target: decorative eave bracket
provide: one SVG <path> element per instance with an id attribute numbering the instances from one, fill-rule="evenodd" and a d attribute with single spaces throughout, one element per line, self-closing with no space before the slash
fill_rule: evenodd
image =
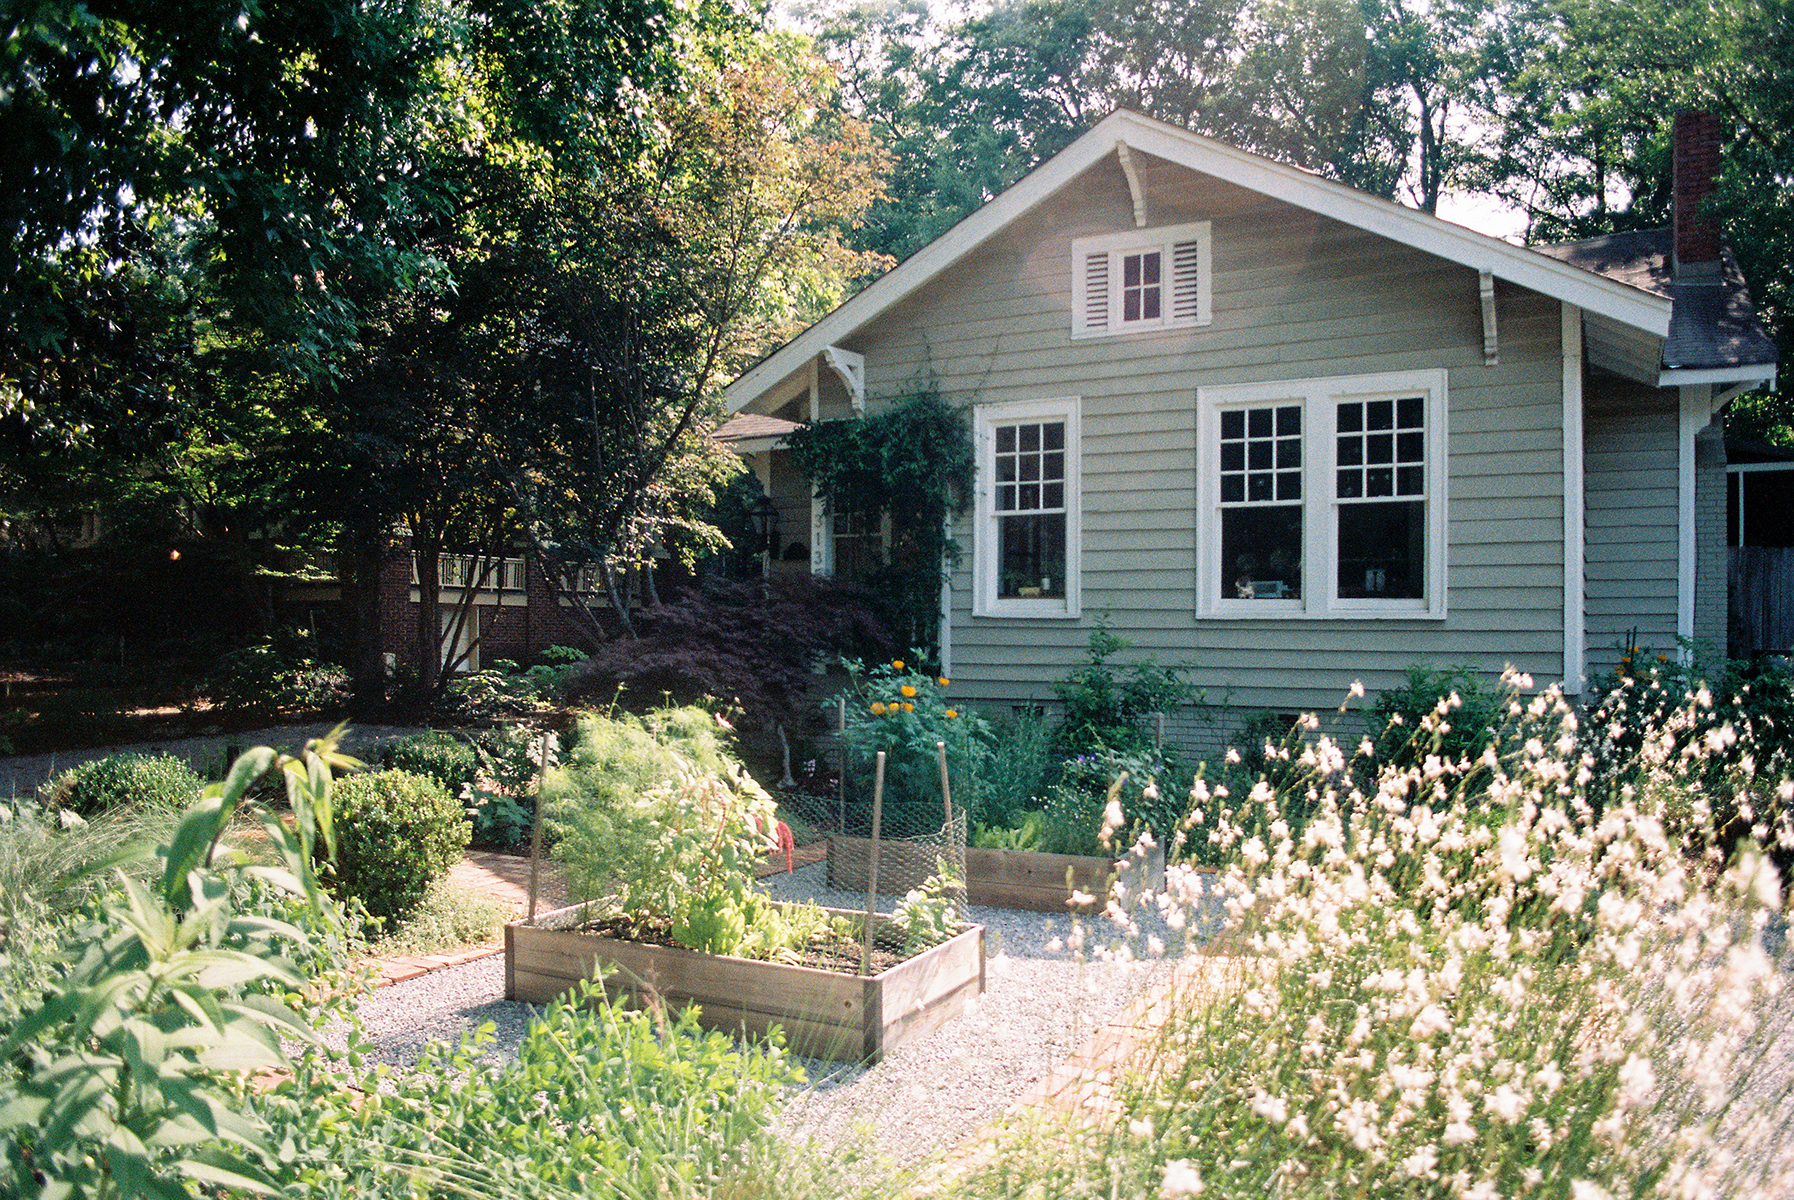
<path id="1" fill-rule="evenodd" d="M 1116 152 L 1121 166 L 1128 183 L 1137 227 L 1145 228 L 1148 221 L 1146 202 L 1137 167 L 1130 148 L 1124 140 L 1116 142 Z"/>
<path id="2" fill-rule="evenodd" d="M 1491 272 L 1483 271 L 1479 273 L 1479 287 L 1483 332 L 1483 344 L 1485 367 L 1498 365 L 1498 338 L 1494 278 Z"/>
<path id="3" fill-rule="evenodd" d="M 828 366 L 840 377 L 849 392 L 850 400 L 855 411 L 862 414 L 865 410 L 865 360 L 863 355 L 832 345 L 824 347 L 823 357 Z"/>

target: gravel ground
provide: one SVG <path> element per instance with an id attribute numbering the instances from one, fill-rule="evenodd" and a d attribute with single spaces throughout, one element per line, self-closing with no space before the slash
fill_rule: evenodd
<path id="1" fill-rule="evenodd" d="M 1069 917 L 973 907 L 970 917 L 987 928 L 987 990 L 975 1009 L 928 1035 L 904 1044 L 872 1067 L 800 1059 L 812 1083 L 787 1109 L 788 1132 L 824 1147 L 851 1142 L 900 1164 L 914 1163 L 956 1144 L 993 1120 L 1098 1030 L 1159 969 L 1159 964 L 1094 960 L 1067 947 L 1073 927 Z M 536 1008 L 503 1000 L 503 958 L 495 956 L 381 989 L 362 1004 L 360 1012 L 374 1058 L 399 1067 L 411 1065 L 429 1038 L 455 1039 L 489 1020 L 496 1026 L 495 1054 L 513 1054 Z M 825 863 L 762 881 L 773 896 L 851 908 L 863 905 L 865 898 L 827 888 Z"/>

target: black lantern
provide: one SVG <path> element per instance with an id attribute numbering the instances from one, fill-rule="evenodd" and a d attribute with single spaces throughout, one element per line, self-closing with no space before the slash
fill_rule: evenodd
<path id="1" fill-rule="evenodd" d="M 777 537 L 778 521 L 777 507 L 768 496 L 762 495 L 753 505 L 750 511 L 751 519 L 763 554 L 770 557 L 774 551 Z"/>

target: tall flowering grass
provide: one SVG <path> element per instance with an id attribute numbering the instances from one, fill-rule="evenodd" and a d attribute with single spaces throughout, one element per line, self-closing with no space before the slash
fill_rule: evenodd
<path id="1" fill-rule="evenodd" d="M 1237 799 L 1194 787 L 1185 832 L 1200 831 L 1225 866 L 1212 878 L 1176 866 L 1148 905 L 1172 931 L 1197 928 L 1206 903 L 1224 905 L 1229 931 L 1173 994 L 1171 1016 L 1099 1109 L 1015 1132 L 961 1186 L 972 1195 L 1083 1196 L 1571 1197 L 1785 1197 L 1794 1174 L 1794 1043 L 1783 975 L 1763 947 L 1783 896 L 1775 870 L 1756 840 L 1744 836 L 1722 862 L 1721 841 L 1698 828 L 1719 785 L 1788 797 L 1793 784 L 1732 772 L 1727 785 L 1707 771 L 1723 739 L 1648 738 L 1631 770 L 1591 801 L 1594 761 L 1565 698 L 1510 675 L 1507 721 L 1476 759 L 1437 754 L 1457 710 L 1450 696 L 1418 723 L 1410 766 L 1373 767 L 1373 742 L 1344 747 L 1310 727 L 1276 789 L 1265 781 Z M 1137 931 L 1142 918 L 1117 907 L 1111 914 Z M 1757 836 L 1787 833 L 1758 821 Z"/>

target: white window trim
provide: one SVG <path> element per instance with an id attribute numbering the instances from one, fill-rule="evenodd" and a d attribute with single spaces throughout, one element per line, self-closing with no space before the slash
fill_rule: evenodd
<path id="1" fill-rule="evenodd" d="M 1073 338 L 1114 337 L 1207 325 L 1212 321 L 1212 222 L 1204 221 L 1172 226 L 1129 230 L 1072 241 L 1072 334 Z M 1120 259 L 1123 254 L 1158 249 L 1163 256 L 1161 317 L 1150 321 L 1140 320 L 1124 323 L 1121 319 Z M 1194 242 L 1197 248 L 1195 313 L 1179 319 L 1175 314 L 1174 246 Z M 1086 260 L 1095 255 L 1107 255 L 1108 303 L 1106 320 L 1100 326 L 1089 323 Z"/>
<path id="2" fill-rule="evenodd" d="M 1080 397 L 988 403 L 975 406 L 974 421 L 978 473 L 973 541 L 973 616 L 1060 619 L 1081 617 L 1081 508 Z M 1004 424 L 1061 418 L 1065 421 L 1066 571 L 1064 598 L 997 598 L 999 567 L 992 481 L 995 473 L 995 426 Z"/>
<path id="3" fill-rule="evenodd" d="M 1197 565 L 1197 615 L 1204 618 L 1247 619 L 1444 619 L 1447 615 L 1447 371 L 1438 369 L 1199 388 L 1197 423 L 1197 494 L 1200 538 Z M 1337 596 L 1337 506 L 1331 403 L 1340 400 L 1418 395 L 1426 397 L 1426 577 L 1424 598 L 1397 600 L 1343 599 Z M 1240 600 L 1222 595 L 1219 475 L 1220 410 L 1273 403 L 1303 406 L 1303 597 L 1295 600 Z"/>

